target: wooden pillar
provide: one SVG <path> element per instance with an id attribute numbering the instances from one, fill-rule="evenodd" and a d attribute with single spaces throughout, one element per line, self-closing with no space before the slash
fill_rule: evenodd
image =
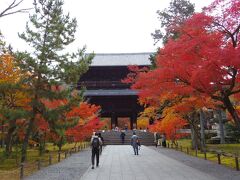
<path id="1" fill-rule="evenodd" d="M 131 129 L 137 129 L 137 113 L 133 112 L 135 113 L 132 113 L 130 120 L 131 125 Z"/>
<path id="2" fill-rule="evenodd" d="M 115 112 L 112 112 L 111 117 L 111 129 L 115 128 L 117 125 L 117 117 Z"/>
<path id="3" fill-rule="evenodd" d="M 133 120 L 131 116 L 130 118 L 130 128 L 132 131 L 133 127 Z"/>
<path id="4" fill-rule="evenodd" d="M 118 118 L 116 114 L 115 115 L 115 126 L 118 126 Z"/>

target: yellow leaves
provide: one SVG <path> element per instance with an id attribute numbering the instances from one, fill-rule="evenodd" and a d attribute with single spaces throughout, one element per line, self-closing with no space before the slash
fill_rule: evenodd
<path id="1" fill-rule="evenodd" d="M 78 125 L 82 126 L 86 123 L 84 119 L 80 118 L 79 123 L 78 121 Z"/>
<path id="2" fill-rule="evenodd" d="M 146 118 L 150 119 L 151 118 L 155 118 L 156 114 L 156 110 L 155 107 L 151 106 L 150 106 L 146 108 L 145 108 L 143 112 L 140 113 L 140 115 L 139 119 L 143 119 Z"/>
<path id="3" fill-rule="evenodd" d="M 164 94 L 163 92 L 159 98 L 160 101 L 163 102 L 167 100 L 172 100 L 177 98 L 178 96 L 178 95 L 172 92 L 164 92 Z"/>
<path id="4" fill-rule="evenodd" d="M 19 79 L 20 74 L 20 69 L 16 67 L 13 56 L 12 56 L 9 54 L 4 54 L 0 56 L 0 83 L 16 83 Z"/>
<path id="5" fill-rule="evenodd" d="M 149 123 L 149 118 L 138 118 L 137 122 L 138 126 L 138 128 L 146 129 L 148 127 Z"/>
<path id="6" fill-rule="evenodd" d="M 9 54 L 4 54 L 0 55 L 0 83 L 1 87 L 4 87 L 4 89 L 1 89 L 3 94 L 1 101 L 3 105 L 9 107 L 9 108 L 16 107 L 22 107 L 27 108 L 27 106 L 30 101 L 26 92 L 22 91 L 15 87 L 19 81 L 22 75 L 21 70 L 17 67 L 13 56 Z M 23 84 L 19 85 L 24 89 L 24 85 Z"/>

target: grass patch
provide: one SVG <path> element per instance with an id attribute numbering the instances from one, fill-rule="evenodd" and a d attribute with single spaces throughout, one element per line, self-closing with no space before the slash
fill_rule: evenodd
<path id="1" fill-rule="evenodd" d="M 225 156 L 226 155 L 221 155 L 221 164 L 225 165 L 232 168 L 236 168 L 235 159 L 234 155 L 237 154 L 239 155 L 240 153 L 240 144 L 207 144 L 206 146 L 208 151 L 220 151 L 225 153 L 229 153 L 229 155 L 233 155 L 233 157 Z M 196 151 L 191 149 L 191 140 L 189 139 L 182 139 L 178 140 L 178 147 L 182 146 L 182 148 L 183 152 L 187 153 L 187 147 L 188 149 L 189 155 L 194 156 L 196 156 Z M 207 160 L 213 161 L 217 163 L 218 163 L 218 161 L 217 154 L 213 152 L 207 152 L 206 157 L 207 155 Z M 205 157 L 204 153 L 199 151 L 197 153 L 197 157 L 204 159 Z M 171 144 L 171 142 L 169 142 L 167 143 Z M 180 149 L 179 147 L 178 149 Z M 239 159 L 240 161 L 240 158 Z"/>
<path id="2" fill-rule="evenodd" d="M 33 172 L 37 171 L 37 161 L 40 160 L 42 165 L 40 166 L 45 167 L 49 165 L 49 157 L 51 153 L 52 159 L 52 164 L 58 163 L 58 147 L 50 143 L 49 143 L 47 144 L 46 145 L 46 152 L 48 153 L 44 153 L 41 157 L 39 154 L 38 148 L 34 148 L 28 149 L 27 154 L 27 160 L 25 164 L 24 165 L 24 176 L 27 176 L 33 173 Z M 20 175 L 20 170 L 19 166 L 21 156 L 20 152 L 16 153 L 14 148 L 12 155 L 8 158 L 6 158 L 4 154 L 4 150 L 0 148 L 0 175 L 0 179 L 13 180 L 19 179 Z M 70 144 L 66 144 L 62 147 L 61 160 L 65 158 L 65 154 L 64 151 L 67 151 L 75 147 L 79 146 L 83 147 L 83 143 L 74 143 Z"/>

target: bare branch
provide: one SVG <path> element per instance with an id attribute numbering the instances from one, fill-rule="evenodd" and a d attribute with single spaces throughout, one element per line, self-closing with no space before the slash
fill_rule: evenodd
<path id="1" fill-rule="evenodd" d="M 240 29 L 240 23 L 233 33 L 232 33 L 223 25 L 217 22 L 214 22 L 215 25 L 220 27 L 224 29 L 222 30 L 227 34 L 228 34 L 232 41 L 234 49 L 237 45 L 237 35 Z M 236 38 L 234 38 L 234 36 L 236 33 Z"/>
<path id="2" fill-rule="evenodd" d="M 231 95 L 235 94 L 240 93 L 240 89 L 233 91 L 229 94 Z"/>
<path id="3" fill-rule="evenodd" d="M 23 1 L 24 0 L 16 1 L 18 0 L 13 0 L 11 4 L 5 9 L 1 12 L 0 13 L 0 18 L 8 15 L 19 13 L 26 13 L 32 8 L 22 8 L 17 10 L 13 10 L 20 5 Z"/>
<path id="4" fill-rule="evenodd" d="M 229 92 L 231 92 L 235 86 L 236 77 L 237 73 L 237 70 L 233 68 L 231 68 L 232 72 L 232 76 L 231 83 L 229 90 Z"/>

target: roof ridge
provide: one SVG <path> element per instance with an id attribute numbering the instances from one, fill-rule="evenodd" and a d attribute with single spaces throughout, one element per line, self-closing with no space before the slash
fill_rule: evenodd
<path id="1" fill-rule="evenodd" d="M 146 54 L 146 55 L 155 53 L 153 52 L 140 52 L 138 53 L 95 53 L 95 55 L 107 55 L 105 56 L 112 55 L 141 55 Z"/>
<path id="2" fill-rule="evenodd" d="M 107 65 L 114 66 L 114 65 L 117 66 L 122 65 L 124 66 L 132 64 L 140 65 L 151 64 L 149 58 L 151 54 L 152 53 L 142 52 L 140 53 L 103 53 L 95 54 L 91 66 Z"/>

